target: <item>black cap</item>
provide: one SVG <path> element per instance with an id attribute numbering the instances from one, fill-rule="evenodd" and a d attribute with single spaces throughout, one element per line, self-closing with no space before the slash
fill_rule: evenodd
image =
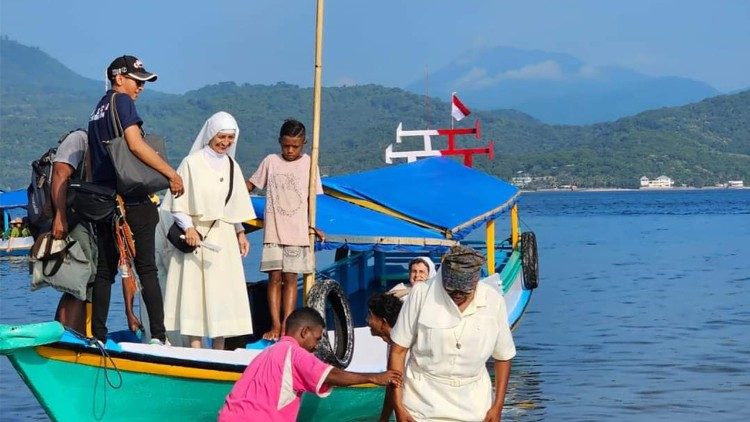
<path id="1" fill-rule="evenodd" d="M 138 80 L 152 82 L 157 80 L 158 75 L 148 72 L 144 67 L 142 62 L 137 57 L 126 55 L 116 58 L 109 66 L 107 70 L 108 78 L 113 79 L 117 74 L 127 75 Z"/>

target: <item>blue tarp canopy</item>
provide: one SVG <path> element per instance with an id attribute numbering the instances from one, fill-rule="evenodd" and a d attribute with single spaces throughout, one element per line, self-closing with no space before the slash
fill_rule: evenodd
<path id="1" fill-rule="evenodd" d="M 387 251 L 412 251 L 416 252 L 425 251 L 442 250 L 456 243 L 444 238 L 439 232 L 421 227 L 417 225 L 326 195 L 318 195 L 316 201 L 316 226 L 326 233 L 326 242 L 316 244 L 316 249 L 334 249 L 345 246 L 351 250 L 360 251 L 368 250 Z M 266 197 L 251 196 L 253 207 L 259 219 L 263 219 Z"/>
<path id="2" fill-rule="evenodd" d="M 444 157 L 433 157 L 414 162 L 386 167 L 354 174 L 324 178 L 323 183 L 326 192 L 350 200 L 366 201 L 365 207 L 381 207 L 396 213 L 399 217 L 410 219 L 444 233 L 446 237 L 460 240 L 475 228 L 489 220 L 494 219 L 517 201 L 519 194 L 518 188 L 502 180 L 466 166 L 452 159 Z"/>
<path id="3" fill-rule="evenodd" d="M 3 227 L 8 227 L 9 220 L 17 217 L 22 218 L 27 215 L 26 207 L 28 202 L 26 189 L 13 190 L 15 191 L 0 192 L 0 212 L 3 222 Z"/>
<path id="4" fill-rule="evenodd" d="M 28 202 L 26 189 L 13 190 L 15 191 L 0 192 L 0 209 L 13 208 L 25 208 Z"/>

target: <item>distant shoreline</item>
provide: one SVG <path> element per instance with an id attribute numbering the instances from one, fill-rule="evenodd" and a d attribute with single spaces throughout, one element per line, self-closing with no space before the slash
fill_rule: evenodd
<path id="1" fill-rule="evenodd" d="M 750 189 L 750 185 L 743 187 L 730 188 L 724 187 L 704 187 L 700 188 L 696 187 L 683 187 L 661 188 L 647 188 L 643 189 L 631 188 L 586 188 L 566 189 L 554 188 L 530 190 L 521 189 L 521 193 L 546 193 L 555 192 L 559 193 L 592 192 L 621 192 L 631 191 L 654 192 L 684 191 L 701 190 L 725 190 L 729 191 Z"/>

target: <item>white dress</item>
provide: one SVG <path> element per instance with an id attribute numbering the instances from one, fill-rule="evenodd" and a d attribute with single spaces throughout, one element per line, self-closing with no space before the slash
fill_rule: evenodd
<path id="1" fill-rule="evenodd" d="M 174 213 L 183 213 L 189 216 L 195 229 L 203 236 L 205 241 L 222 247 L 220 251 L 214 251 L 206 247 L 199 247 L 192 253 L 175 252 L 170 261 L 164 302 L 165 314 L 165 326 L 167 330 L 178 330 L 182 335 L 214 337 L 236 336 L 252 333 L 252 324 L 243 266 L 235 230 L 235 224 L 255 218 L 242 173 L 238 165 L 234 162 L 234 183 L 231 200 L 224 206 L 229 187 L 229 170 L 228 163 L 219 170 L 212 169 L 204 150 L 199 150 L 185 158 L 177 171 L 183 179 L 185 194 L 178 198 L 167 195 L 162 206 Z M 215 219 L 214 228 L 209 229 Z"/>
<path id="2" fill-rule="evenodd" d="M 511 360 L 515 355 L 515 348 L 508 324 L 504 299 L 489 286 L 479 282 L 473 302 L 461 313 L 442 287 L 441 271 L 431 283 L 416 283 L 406 301 L 391 334 L 392 340 L 397 344 L 410 350 L 404 376 L 403 404 L 416 421 L 482 421 L 492 404 L 493 397 L 491 381 L 485 365 L 490 357 L 499 360 Z"/>

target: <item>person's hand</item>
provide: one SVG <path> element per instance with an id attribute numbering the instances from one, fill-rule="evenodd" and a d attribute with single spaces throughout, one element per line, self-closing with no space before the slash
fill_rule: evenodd
<path id="1" fill-rule="evenodd" d="M 487 412 L 485 417 L 482 422 L 499 422 L 501 419 L 502 408 L 496 406 L 492 406 Z"/>
<path id="2" fill-rule="evenodd" d="M 56 213 L 53 219 L 51 232 L 54 239 L 60 240 L 61 239 L 65 239 L 68 233 L 68 225 L 64 213 Z"/>
<path id="3" fill-rule="evenodd" d="M 180 175 L 176 171 L 173 176 L 169 178 L 169 188 L 174 197 L 176 198 L 182 195 L 184 191 L 183 181 Z"/>
<path id="4" fill-rule="evenodd" d="M 191 227 L 185 230 L 185 240 L 188 245 L 195 247 L 199 246 L 201 242 L 200 234 L 198 232 L 194 227 Z"/>
<path id="5" fill-rule="evenodd" d="M 242 257 L 246 257 L 248 254 L 250 249 L 250 245 L 246 237 L 244 232 L 238 232 L 237 235 L 240 252 Z"/>
<path id="6" fill-rule="evenodd" d="M 402 383 L 402 372 L 394 370 L 389 370 L 384 372 L 376 374 L 372 377 L 371 382 L 378 385 L 387 385 L 391 384 L 395 387 L 400 387 Z"/>
<path id="7" fill-rule="evenodd" d="M 310 228 L 313 232 L 316 238 L 321 242 L 325 242 L 325 233 L 321 230 L 317 228 L 313 227 L 310 227 Z"/>

